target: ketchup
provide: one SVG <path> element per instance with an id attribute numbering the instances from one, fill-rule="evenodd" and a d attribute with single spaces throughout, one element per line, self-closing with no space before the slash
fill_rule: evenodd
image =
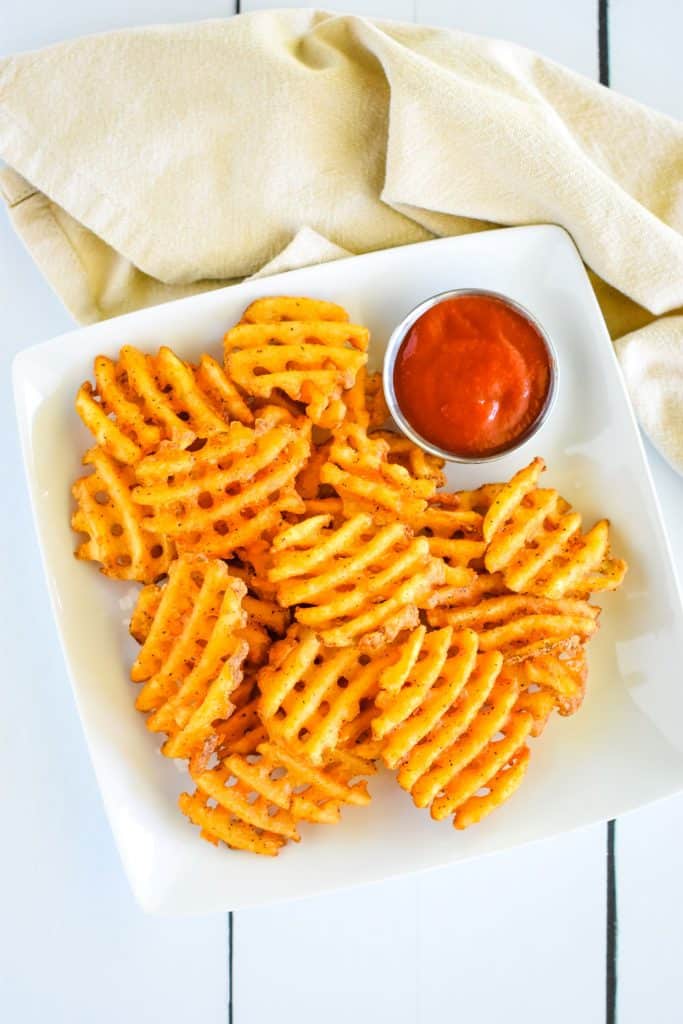
<path id="1" fill-rule="evenodd" d="M 458 456 L 474 457 L 491 455 L 509 448 L 536 420 L 544 407 L 551 381 L 550 358 L 542 335 L 530 321 L 502 300 L 484 295 L 467 295 L 447 299 L 428 309 L 410 328 L 398 352 L 394 368 L 394 387 L 397 402 L 409 423 L 425 440 Z"/>

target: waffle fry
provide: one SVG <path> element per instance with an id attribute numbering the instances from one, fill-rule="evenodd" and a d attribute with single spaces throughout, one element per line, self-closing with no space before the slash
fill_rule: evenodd
<path id="1" fill-rule="evenodd" d="M 439 493 L 430 499 L 426 509 L 409 519 L 409 524 L 416 534 L 427 538 L 431 555 L 443 561 L 445 569 L 444 583 L 433 589 L 427 600 L 421 607 L 430 608 L 444 604 L 461 603 L 477 591 L 479 578 L 471 566 L 480 565 L 486 546 L 481 533 L 483 518 L 478 512 L 462 508 L 456 495 Z"/>
<path id="2" fill-rule="evenodd" d="M 267 572 L 270 565 L 270 542 L 268 538 L 262 538 L 242 548 L 237 550 L 235 559 L 230 563 L 233 574 L 241 578 L 246 585 L 250 594 L 272 603 L 276 601 L 276 586 L 267 578 Z"/>
<path id="3" fill-rule="evenodd" d="M 254 597 L 248 590 L 242 600 L 242 609 L 246 616 L 246 624 L 234 634 L 247 643 L 248 649 L 245 661 L 245 668 L 256 669 L 267 662 L 274 635 L 283 637 L 290 620 L 290 613 L 275 603 Z M 130 634 L 142 645 L 145 641 L 157 610 L 163 593 L 163 587 L 148 584 L 140 593 L 130 624 Z M 246 581 L 246 573 L 242 577 L 234 565 L 230 564 L 229 570 L 232 577 Z"/>
<path id="4" fill-rule="evenodd" d="M 303 756 L 315 765 L 322 764 L 324 753 L 338 746 L 344 726 L 359 718 L 362 702 L 372 700 L 377 691 L 382 658 L 372 659 L 352 647 L 326 648 L 312 630 L 294 624 L 285 640 L 273 647 L 269 664 L 259 673 L 259 685 L 261 692 L 260 713 L 269 735 L 274 741 Z M 358 734 L 352 738 L 347 734 L 346 740 L 349 745 L 358 739 Z"/>
<path id="5" fill-rule="evenodd" d="M 503 674 L 503 659 L 499 652 L 478 653 L 478 635 L 469 629 L 454 633 L 450 626 L 428 634 L 422 627 L 409 636 L 398 662 L 384 672 L 377 701 L 381 711 L 372 724 L 374 735 L 384 740 L 382 757 L 388 767 L 396 769 L 399 785 L 411 794 L 417 807 L 430 807 L 432 816 L 439 820 L 453 814 L 455 828 L 462 829 L 485 816 L 512 794 L 522 780 L 528 759 L 526 740 L 534 728 L 534 715 L 518 707 L 519 684 L 515 677 Z"/>
<path id="6" fill-rule="evenodd" d="M 279 605 L 275 599 L 275 587 L 251 565 L 233 560 L 230 564 L 231 575 L 242 580 L 247 588 L 247 592 L 242 602 L 242 606 L 247 616 L 247 622 L 242 633 L 249 644 L 248 666 L 253 669 L 260 667 L 268 661 L 269 652 L 274 639 L 285 635 L 291 620 L 291 613 Z"/>
<path id="7" fill-rule="evenodd" d="M 358 425 L 367 431 L 374 430 L 382 427 L 389 418 L 389 412 L 384 396 L 381 373 L 377 372 L 368 375 L 367 370 L 364 366 L 357 372 L 354 384 L 345 394 L 344 399 L 346 407 L 346 420 Z"/>
<path id="8" fill-rule="evenodd" d="M 216 768 L 192 775 L 197 788 L 194 795 L 181 794 L 179 804 L 184 813 L 202 828 L 202 837 L 215 844 L 220 840 L 231 847 L 274 856 L 287 840 L 299 841 L 298 823 L 302 821 L 326 824 L 338 822 L 343 804 L 365 805 L 370 801 L 365 781 L 351 782 L 358 773 L 355 765 L 348 767 L 339 760 L 332 760 L 322 768 L 313 768 L 308 763 L 269 743 L 259 745 L 257 759 L 248 760 L 237 754 L 232 755 Z M 215 807 L 208 806 L 208 800 L 215 801 Z"/>
<path id="9" fill-rule="evenodd" d="M 312 445 L 310 458 L 298 476 L 295 484 L 297 492 L 304 502 L 305 517 L 323 514 L 329 514 L 337 526 L 341 525 L 344 520 L 343 502 L 331 486 L 323 482 L 321 478 L 322 469 L 328 461 L 331 444 L 331 439 L 321 444 Z"/>
<path id="10" fill-rule="evenodd" d="M 325 646 L 342 647 L 356 644 L 362 652 L 375 650 L 394 639 L 401 630 L 417 624 L 419 603 L 432 587 L 444 581 L 443 563 L 431 558 L 426 538 L 413 538 L 409 529 L 398 522 L 378 528 L 367 515 L 357 515 L 338 529 L 329 529 L 330 516 L 315 516 L 282 531 L 273 539 L 273 564 L 268 577 L 278 585 L 278 600 L 286 607 L 296 606 L 295 619 L 316 630 Z"/>
<path id="11" fill-rule="evenodd" d="M 303 297 L 276 296 L 260 298 L 251 303 L 243 313 L 241 323 L 317 322 L 324 321 L 349 322 L 349 316 L 344 308 L 331 302 Z"/>
<path id="12" fill-rule="evenodd" d="M 520 686 L 528 693 L 534 691 L 548 695 L 552 700 L 554 709 L 562 716 L 568 716 L 574 714 L 582 704 L 585 693 L 587 674 L 586 650 L 583 645 L 574 650 L 558 656 L 546 655 L 528 659 L 522 662 L 516 667 L 520 674 Z"/>
<path id="13" fill-rule="evenodd" d="M 130 676 L 142 685 L 136 703 L 152 732 L 162 733 L 164 755 L 187 760 L 196 791 L 180 795 L 179 806 L 209 842 L 271 856 L 299 836 L 300 822 L 335 823 L 344 805 L 370 802 L 365 780 L 382 763 L 419 806 L 463 829 L 487 816 L 517 789 L 529 765 L 529 740 L 540 736 L 554 712 L 567 717 L 580 707 L 587 682 L 586 644 L 598 627 L 599 609 L 588 602 L 592 593 L 618 587 L 627 565 L 610 554 L 607 520 L 582 533 L 580 517 L 556 491 L 537 487 L 544 463 L 539 457 L 508 482 L 444 494 L 444 463 L 389 429 L 380 373 L 367 373 L 368 332 L 333 302 L 296 296 L 267 296 L 254 300 L 224 339 L 225 370 L 207 354 L 191 366 L 165 347 L 153 356 L 124 345 L 117 360 L 101 356 L 95 361 L 95 383 L 81 386 L 75 406 L 98 443 L 83 459 L 92 472 L 75 483 L 74 529 L 86 535 L 76 554 L 99 563 L 110 577 L 143 582 L 129 627 L 141 647 Z"/>
<path id="14" fill-rule="evenodd" d="M 372 722 L 372 731 L 375 738 L 385 741 L 381 757 L 388 768 L 394 768 L 401 762 L 419 739 L 428 733 L 453 702 L 463 680 L 456 685 L 436 687 L 444 668 L 453 637 L 453 630 L 449 627 L 429 632 L 421 625 L 410 634 L 401 648 L 400 657 L 383 672 L 380 682 L 380 692 L 376 700 L 379 712 Z M 469 649 L 463 649 L 462 668 L 464 679 L 468 678 L 474 666 L 477 649 L 477 635 L 469 631 L 464 637 Z"/>
<path id="15" fill-rule="evenodd" d="M 468 628 L 476 630 L 479 635 L 479 646 L 482 651 L 500 651 L 508 662 L 521 661 L 530 657 L 576 648 L 587 640 L 598 628 L 599 608 L 579 599 L 565 599 L 557 600 L 514 594 L 508 594 L 483 600 L 472 606 L 438 607 L 427 612 L 428 623 L 435 627 L 450 625 L 457 629 Z"/>
<path id="16" fill-rule="evenodd" d="M 389 461 L 390 447 L 384 440 L 369 438 L 363 428 L 353 424 L 346 423 L 336 431 L 330 448 L 328 462 L 321 467 L 320 478 L 322 483 L 330 486 L 341 499 L 345 516 L 349 517 L 359 513 L 368 513 L 378 522 L 394 522 L 398 518 L 409 522 L 426 510 L 428 500 L 436 493 L 435 479 L 413 477 L 405 466 Z"/>
<path id="17" fill-rule="evenodd" d="M 80 387 L 76 401 L 76 409 L 87 428 L 93 433 L 100 448 L 112 457 L 125 464 L 134 464 L 144 455 L 156 450 L 162 441 L 167 440 L 185 448 L 197 438 L 225 430 L 228 420 L 236 419 L 246 424 L 253 422 L 253 414 L 219 365 L 208 355 L 203 356 L 198 367 L 187 365 L 167 347 L 162 347 L 157 356 L 146 355 L 132 346 L 123 346 L 116 362 L 105 356 L 97 356 L 94 364 L 95 388 L 87 381 Z"/>
<path id="18" fill-rule="evenodd" d="M 212 436 L 202 447 L 194 451 L 162 446 L 160 450 L 142 460 L 135 469 L 139 485 L 133 491 L 133 500 L 153 511 L 143 519 L 143 526 L 151 532 L 172 537 L 179 551 L 202 553 L 214 557 L 228 558 L 238 549 L 257 541 L 280 527 L 283 513 L 302 509 L 301 502 L 293 488 L 295 478 L 309 454 L 308 432 L 305 425 L 295 426 L 288 422 L 272 422 L 271 416 L 264 416 L 253 429 L 233 422 L 226 432 Z"/>
<path id="19" fill-rule="evenodd" d="M 146 640 L 158 609 L 163 591 L 162 587 L 156 584 L 148 584 L 140 590 L 135 607 L 132 614 L 129 629 L 131 636 L 142 646 Z"/>
<path id="20" fill-rule="evenodd" d="M 391 464 L 402 466 L 412 478 L 432 481 L 435 487 L 443 487 L 446 481 L 443 469 L 445 463 L 443 459 L 426 452 L 413 443 L 409 438 L 389 430 L 375 430 L 369 435 L 371 441 L 382 440 L 388 447 L 387 461 Z"/>
<path id="21" fill-rule="evenodd" d="M 247 617 L 247 621 L 242 633 L 249 646 L 249 653 L 247 659 L 248 665 L 253 668 L 262 667 L 268 660 L 269 654 L 274 638 L 283 636 L 291 619 L 289 611 L 280 607 L 276 603 L 259 598 L 247 593 L 243 600 L 242 605 Z"/>
<path id="22" fill-rule="evenodd" d="M 214 725 L 218 740 L 215 752 L 217 757 L 222 761 L 231 754 L 239 754 L 245 757 L 256 753 L 259 746 L 268 740 L 268 735 L 260 719 L 258 708 L 260 697 L 260 692 L 253 676 L 248 676 L 233 692 L 230 698 L 233 709 L 228 719 L 217 721 Z"/>
<path id="23" fill-rule="evenodd" d="M 363 774 L 370 774 L 369 767 L 374 766 L 380 756 L 382 748 L 382 742 L 374 738 L 372 732 L 372 722 L 378 713 L 374 700 L 363 698 L 360 703 L 360 712 L 356 717 L 342 727 L 335 753 L 338 756 L 350 757 L 358 759 L 356 763 L 360 766 L 364 766 Z"/>
<path id="24" fill-rule="evenodd" d="M 270 399 L 274 393 L 284 393 L 291 400 L 304 403 L 310 420 L 321 427 L 334 427 L 342 421 L 346 411 L 342 393 L 353 386 L 357 372 L 366 364 L 369 333 L 366 328 L 350 324 L 336 316 L 330 319 L 293 321 L 288 318 L 304 300 L 290 299 L 272 299 L 267 310 L 263 302 L 255 315 L 269 317 L 268 322 L 253 320 L 255 303 L 245 314 L 250 316 L 250 322 L 239 323 L 226 334 L 224 340 L 225 365 L 228 376 L 247 394 L 257 399 Z M 312 313 L 311 300 L 306 300 L 306 313 Z"/>
<path id="25" fill-rule="evenodd" d="M 611 558 L 609 552 L 609 525 L 607 520 L 601 520 L 586 534 L 581 534 L 581 516 L 553 490 L 536 488 L 536 483 L 545 466 L 542 459 L 536 458 L 499 491 L 484 520 L 484 538 L 488 544 L 484 562 L 489 572 L 501 571 L 509 590 L 559 599 L 567 595 L 585 597 L 596 591 L 615 589 L 621 582 L 628 567 L 624 561 Z"/>
<path id="26" fill-rule="evenodd" d="M 93 468 L 93 472 L 77 480 L 71 489 L 77 505 L 70 522 L 73 530 L 88 537 L 78 545 L 75 554 L 78 559 L 99 562 L 103 574 L 112 578 L 147 583 L 157 579 L 166 572 L 174 554 L 174 544 L 162 534 L 147 530 L 144 526 L 145 516 L 148 510 L 136 503 L 131 496 L 135 480 L 132 468 L 118 463 L 101 448 L 97 447 L 88 451 L 82 460 L 84 464 Z"/>
<path id="27" fill-rule="evenodd" d="M 131 671 L 132 681 L 144 683 L 136 702 L 138 710 L 151 712 L 147 720 L 149 731 L 165 733 L 168 737 L 161 750 L 167 757 L 188 758 L 195 769 L 205 764 L 219 742 L 213 722 L 229 717 L 233 709 L 230 697 L 241 681 L 241 666 L 247 654 L 247 645 L 238 634 L 246 619 L 240 605 L 246 589 L 241 581 L 232 578 L 224 562 L 186 555 L 172 562 L 167 581 L 155 595 L 150 587 L 141 592 L 141 610 L 133 615 L 132 630 L 139 636 L 146 629 L 143 644 Z"/>

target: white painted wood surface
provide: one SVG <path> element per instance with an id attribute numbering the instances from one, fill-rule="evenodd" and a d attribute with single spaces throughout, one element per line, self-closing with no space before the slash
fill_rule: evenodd
<path id="1" fill-rule="evenodd" d="M 0 427 L 10 440 L 0 470 L 5 507 L 0 543 L 5 579 L 0 595 L 4 661 L 3 713 L 0 719 L 0 770 L 5 825 L 0 863 L 0 1018 L 14 1024 L 146 1021 L 218 1023 L 229 1019 L 227 919 L 223 916 L 181 920 L 144 917 L 132 903 L 106 824 L 68 688 L 42 582 L 20 467 L 9 387 L 9 365 L 15 350 L 68 328 L 69 320 L 20 246 L 5 217 L 0 217 L 0 307 L 3 311 Z M 384 1021 L 415 1024 L 450 1018 L 480 1024 L 506 1019 L 537 1024 L 605 1021 L 605 826 L 455 868 L 296 904 L 234 915 L 233 1018 L 235 1024 L 258 1024 L 272 1016 L 284 1022 Z M 683 796 L 630 815 L 617 824 L 619 1024 L 677 1021 L 683 898 L 679 861 L 683 840 Z M 331 6 L 378 17 L 421 21 L 501 37 L 535 48 L 587 75 L 597 76 L 597 0 L 548 5 L 537 0 L 356 0 Z M 683 10 L 679 0 L 612 0 L 610 16 L 612 86 L 678 117 L 683 116 L 679 47 Z M 33 48 L 73 35 L 136 24 L 224 16 L 230 4 L 213 0 L 139 0 L 135 3 L 35 0 L 30 9 L 5 3 L 0 11 L 0 53 Z M 679 568 L 683 574 L 683 483 L 655 452 L 648 452 Z M 242 10 L 291 4 L 243 0 Z"/>
<path id="2" fill-rule="evenodd" d="M 603 825 L 499 855 L 420 875 L 286 906 L 239 912 L 235 921 L 234 1012 L 235 1024 L 257 1024 L 273 1017 L 281 1007 L 291 1007 L 283 1019 L 301 1024 L 390 1021 L 394 1024 L 420 1024 L 453 1019 L 473 1024 L 523 1020 L 535 1024 L 573 1024 L 600 1020 L 603 1002 L 605 891 Z M 566 985 L 569 972 L 575 981 Z"/>
<path id="3" fill-rule="evenodd" d="M 683 849 L 683 796 L 679 796 L 626 816 L 618 821 L 616 850 L 618 913 L 618 1024 L 641 1024 L 645 1019 L 671 1024 L 683 1018 L 680 1001 L 681 951 L 683 947 L 683 882 L 680 869 Z M 616 0 L 610 8 L 611 86 L 676 118 L 683 118 L 683 76 L 680 59 L 680 42 L 683 25 L 683 5 L 677 0 Z M 669 513 L 667 525 L 680 575 L 683 579 L 683 482 L 655 452 L 650 459 L 660 500 Z M 683 685 L 683 668 L 672 665 L 672 673 Z"/>

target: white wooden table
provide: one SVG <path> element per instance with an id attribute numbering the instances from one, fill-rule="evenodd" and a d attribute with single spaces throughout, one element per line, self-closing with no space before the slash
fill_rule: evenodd
<path id="1" fill-rule="evenodd" d="M 70 319 L 50 292 L 4 219 L 0 217 L 0 307 L 2 311 L 0 434 L 5 440 L 0 476 L 4 513 L 0 540 L 4 580 L 0 595 L 3 672 L 0 723 L 0 773 L 4 829 L 0 854 L 0 1019 L 8 1024 L 158 1022 L 169 1024 L 279 1021 L 300 1024 L 390 1021 L 394 1024 L 455 1020 L 475 1024 L 517 1020 L 532 1024 L 677 1022 L 683 1020 L 679 994 L 683 917 L 683 795 L 621 819 L 612 830 L 603 825 L 479 862 L 283 907 L 203 918 L 168 919 L 143 916 L 128 891 L 95 785 L 50 617 L 22 478 L 11 400 L 9 366 L 15 350 L 69 328 Z M 349 0 L 347 11 L 455 27 L 518 41 L 675 116 L 683 117 L 679 40 L 683 31 L 683 3 L 674 0 L 576 0 Z M 214 0 L 99 0 L 33 0 L 32 5 L 0 4 L 0 53 L 32 48 L 82 33 L 153 22 L 186 20 L 232 14 L 231 4 Z M 683 482 L 647 447 L 679 569 L 683 576 Z M 242 0 L 242 11 L 277 5 L 263 0 Z"/>

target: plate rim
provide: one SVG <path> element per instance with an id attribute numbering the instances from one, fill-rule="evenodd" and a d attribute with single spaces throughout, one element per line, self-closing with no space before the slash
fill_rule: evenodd
<path id="1" fill-rule="evenodd" d="M 139 887 L 137 874 L 130 867 L 124 842 L 120 842 L 104 780 L 97 765 L 96 738 L 88 728 L 85 710 L 82 706 L 65 636 L 60 624 L 58 579 L 52 572 L 43 532 L 46 528 L 40 506 L 37 477 L 32 467 L 32 424 L 35 412 L 28 409 L 26 387 L 31 381 L 31 368 L 39 355 L 50 352 L 50 358 L 59 360 L 61 344 L 75 345 L 84 334 L 98 334 L 98 328 L 114 324 L 124 326 L 132 321 L 153 320 L 161 307 L 168 313 L 179 304 L 188 307 L 213 299 L 217 300 L 244 284 L 255 284 L 266 294 L 271 283 L 287 280 L 294 275 L 317 269 L 327 264 L 313 264 L 309 266 L 253 279 L 249 279 L 129 312 L 108 320 L 82 325 L 43 340 L 19 351 L 12 360 L 12 387 L 24 475 L 29 495 L 32 521 L 47 589 L 52 620 L 89 757 L 117 852 L 136 899 L 146 912 L 166 914 L 206 912 L 208 908 L 179 910 L 149 898 L 150 894 Z M 594 291 L 590 288 L 591 312 L 610 351 L 626 402 L 644 472 L 644 485 L 649 489 L 671 580 L 683 617 L 683 588 L 644 445 L 643 438 L 618 360 Z M 385 253 L 421 249 L 427 246 L 451 245 L 464 239 L 508 233 L 554 234 L 570 245 L 580 260 L 580 255 L 574 241 L 565 229 L 557 225 L 539 224 L 517 226 L 464 235 L 442 237 L 345 257 L 331 263 L 382 259 Z M 407 867 L 372 880 L 350 881 L 328 886 L 320 885 L 309 893 L 275 896 L 262 901 L 243 901 L 239 906 L 267 906 L 344 889 L 452 866 L 474 858 L 487 857 L 505 851 L 492 849 L 429 865 Z M 507 848 L 539 842 L 592 825 L 583 823 L 510 844 Z M 637 807 L 663 800 L 683 790 L 682 782 Z M 92 355 L 88 352 L 82 358 L 89 363 Z M 595 823 L 607 819 L 600 814 Z M 39 406 L 46 400 L 43 393 Z"/>

